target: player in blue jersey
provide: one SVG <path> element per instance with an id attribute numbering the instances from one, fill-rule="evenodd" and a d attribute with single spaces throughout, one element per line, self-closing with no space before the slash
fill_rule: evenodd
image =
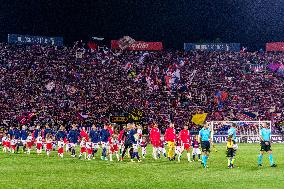
<path id="1" fill-rule="evenodd" d="M 205 169 L 206 167 L 207 169 L 207 160 L 209 156 L 210 150 L 211 134 L 211 132 L 209 128 L 209 123 L 205 123 L 203 127 L 199 132 L 199 136 L 198 138 L 200 145 L 201 143 L 202 153 L 202 163 Z"/>
<path id="2" fill-rule="evenodd" d="M 236 138 L 236 131 L 235 124 L 232 124 L 229 130 L 228 131 L 228 137 L 231 136 L 232 138 L 233 143 L 236 144 L 237 139 Z"/>
<path id="3" fill-rule="evenodd" d="M 127 129 L 124 133 L 125 139 L 124 147 L 121 158 L 121 161 L 123 161 L 123 159 L 128 148 L 130 149 L 129 152 L 131 159 L 132 162 L 133 160 L 133 144 L 135 143 L 135 139 L 134 135 L 137 133 L 135 129 L 134 128 L 134 124 L 129 124 L 127 125 Z"/>
<path id="4" fill-rule="evenodd" d="M 21 135 L 21 131 L 16 127 L 14 127 L 13 132 L 13 134 L 15 138 L 14 138 L 16 142 L 16 150 L 18 154 L 20 143 Z"/>
<path id="5" fill-rule="evenodd" d="M 263 127 L 260 131 L 260 147 L 261 145 L 260 153 L 258 157 L 258 166 L 261 167 L 262 165 L 262 161 L 264 152 L 268 152 L 269 154 L 269 159 L 271 168 L 272 167 L 276 167 L 276 165 L 273 160 L 273 157 L 271 147 L 271 143 L 270 139 L 271 135 L 271 130 L 268 128 L 266 122 L 265 124 L 264 122 Z"/>
<path id="6" fill-rule="evenodd" d="M 46 137 L 48 134 L 53 135 L 53 131 L 47 123 L 44 130 L 44 139 L 48 139 Z"/>
<path id="7" fill-rule="evenodd" d="M 23 147 L 23 151 L 25 152 L 27 142 L 26 141 L 29 134 L 28 135 L 28 131 L 27 131 L 25 126 L 22 126 L 21 135 L 21 140 Z"/>
<path id="8" fill-rule="evenodd" d="M 76 155 L 76 146 L 78 142 L 78 138 L 80 135 L 78 129 L 77 131 L 77 127 L 74 123 L 72 126 L 72 128 L 69 132 L 67 137 L 69 142 L 69 145 L 71 149 L 71 157 L 75 157 Z"/>
<path id="9" fill-rule="evenodd" d="M 67 136 L 63 126 L 60 126 L 60 127 L 55 136 L 55 137 L 57 141 L 58 142 L 62 140 L 60 139 L 65 139 L 66 137 Z"/>
<path id="10" fill-rule="evenodd" d="M 100 133 L 97 129 L 96 125 L 94 124 L 92 128 L 89 133 L 89 138 L 90 138 L 92 143 L 93 149 L 92 153 L 93 159 L 95 158 L 95 154 L 97 153 L 99 147 L 100 137 Z"/>
<path id="11" fill-rule="evenodd" d="M 40 134 L 41 136 L 41 132 L 40 125 L 37 125 L 35 130 L 33 132 L 33 139 L 36 140 L 37 139 Z"/>
<path id="12" fill-rule="evenodd" d="M 105 124 L 103 129 L 101 130 L 100 135 L 100 139 L 102 147 L 102 154 L 101 159 L 104 160 L 108 160 L 106 156 L 107 156 L 108 138 L 109 140 L 110 134 L 108 129 L 108 125 L 106 124 Z"/>

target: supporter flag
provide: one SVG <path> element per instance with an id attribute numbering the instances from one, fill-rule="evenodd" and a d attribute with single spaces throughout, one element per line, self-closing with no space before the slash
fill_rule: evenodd
<path id="1" fill-rule="evenodd" d="M 143 53 L 143 54 L 139 59 L 139 63 L 142 64 L 143 64 L 146 59 L 149 55 L 149 53 Z"/>
<path id="2" fill-rule="evenodd" d="M 268 67 L 271 71 L 276 73 L 282 77 L 284 77 L 284 65 L 283 65 L 279 63 L 272 63 L 268 65 Z"/>
<path id="3" fill-rule="evenodd" d="M 23 112 L 25 113 L 21 113 L 23 114 L 16 119 L 18 120 L 20 124 L 24 125 L 29 123 L 31 120 L 36 114 L 37 113 Z"/>
<path id="4" fill-rule="evenodd" d="M 98 46 L 97 45 L 95 42 L 90 41 L 89 43 L 88 41 L 88 47 L 93 50 L 96 51 Z"/>
<path id="5" fill-rule="evenodd" d="M 272 63 L 268 65 L 268 68 L 273 72 L 277 71 L 278 69 L 281 65 L 282 64 L 276 63 Z"/>
<path id="6" fill-rule="evenodd" d="M 77 112 L 76 114 L 79 119 L 83 121 L 84 120 L 88 118 L 89 116 L 88 115 L 83 113 L 84 112 L 79 113 L 81 112 Z"/>
<path id="7" fill-rule="evenodd" d="M 190 120 L 197 125 L 202 125 L 205 121 L 208 113 L 205 113 L 201 114 L 197 114 L 193 115 L 192 119 Z"/>
<path id="8" fill-rule="evenodd" d="M 255 116 L 257 115 L 251 112 L 243 112 L 239 114 L 238 117 L 239 120 L 251 121 L 255 120 L 257 116 Z"/>
<path id="9" fill-rule="evenodd" d="M 281 65 L 281 67 L 280 65 L 278 69 L 277 72 L 280 76 L 284 77 L 284 65 Z"/>
<path id="10" fill-rule="evenodd" d="M 228 93 L 224 91 L 219 91 L 221 90 L 217 91 L 214 97 L 214 102 L 217 104 L 219 112 L 220 111 L 222 111 L 224 102 L 226 101 L 228 97 Z"/>

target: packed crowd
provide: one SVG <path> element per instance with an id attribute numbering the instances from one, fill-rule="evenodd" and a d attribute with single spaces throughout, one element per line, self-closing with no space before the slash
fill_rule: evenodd
<path id="1" fill-rule="evenodd" d="M 43 125 L 48 124 L 55 128 L 63 125 L 67 128 L 71 127 L 72 123 L 77 123 L 83 126 L 87 126 L 91 123 L 103 124 L 108 122 L 110 115 L 120 115 L 125 112 L 129 112 L 134 109 L 140 109 L 143 113 L 142 123 L 147 127 L 147 123 L 157 122 L 163 132 L 170 121 L 174 122 L 178 130 L 181 130 L 182 126 L 189 123 L 192 115 L 196 113 L 209 112 L 208 120 L 235 120 L 242 111 L 254 112 L 257 116 L 256 120 L 268 120 L 279 121 L 283 115 L 283 79 L 266 70 L 260 72 L 251 69 L 251 64 L 266 65 L 272 62 L 283 63 L 283 54 L 245 52 L 241 53 L 227 52 L 193 52 L 173 51 L 151 52 L 123 52 L 106 49 L 95 51 L 76 46 L 72 47 L 66 47 L 18 45 L 10 45 L 2 43 L 0 47 L 0 119 L 3 125 L 10 125 L 19 122 L 18 118 L 25 113 L 34 113 L 35 115 L 28 126 L 32 126 L 39 123 Z M 220 108 L 214 99 L 216 91 L 225 91 L 228 95 Z M 199 126 L 190 123 L 190 131 L 199 131 Z"/>

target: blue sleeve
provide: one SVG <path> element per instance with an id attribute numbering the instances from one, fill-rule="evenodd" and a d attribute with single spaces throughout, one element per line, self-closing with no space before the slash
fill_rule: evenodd
<path id="1" fill-rule="evenodd" d="M 92 140 L 93 136 L 93 132 L 92 129 L 89 133 L 89 138 L 91 138 Z"/>
<path id="2" fill-rule="evenodd" d="M 59 140 L 59 133 L 58 131 L 55 135 L 56 140 Z"/>
<path id="3" fill-rule="evenodd" d="M 67 135 L 68 140 L 70 140 L 72 135 L 72 131 L 69 131 L 68 136 Z"/>

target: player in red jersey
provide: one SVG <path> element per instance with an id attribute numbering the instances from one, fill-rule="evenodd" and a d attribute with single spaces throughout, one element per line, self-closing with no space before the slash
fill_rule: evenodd
<path id="1" fill-rule="evenodd" d="M 63 139 L 64 138 L 60 138 L 60 142 L 59 140 L 57 146 L 58 144 L 58 156 L 61 158 L 63 158 L 64 149 L 64 145 L 65 143 Z"/>
<path id="2" fill-rule="evenodd" d="M 180 155 L 184 152 L 185 150 L 187 153 L 187 158 L 189 162 L 191 162 L 190 157 L 190 148 L 191 144 L 190 133 L 188 129 L 188 126 L 184 126 L 184 129 L 180 131 L 179 136 L 181 140 L 182 146 L 182 153 Z M 180 158 L 180 157 L 179 155 L 179 160 Z"/>
<path id="3" fill-rule="evenodd" d="M 146 150 L 147 146 L 147 142 L 145 136 L 144 138 L 143 136 L 142 141 L 140 144 L 142 153 L 142 156 L 144 159 L 147 152 Z"/>
<path id="4" fill-rule="evenodd" d="M 43 140 L 41 135 L 37 135 L 39 136 L 36 138 L 36 143 L 37 153 L 38 155 L 41 154 L 42 150 L 42 145 L 43 147 L 42 143 L 42 139 Z"/>
<path id="5" fill-rule="evenodd" d="M 110 136 L 108 143 L 109 141 L 109 151 L 110 161 L 113 161 L 112 156 L 114 153 L 116 156 L 118 162 L 120 158 L 118 152 L 119 147 L 119 143 L 116 135 L 111 135 L 113 136 Z"/>
<path id="6" fill-rule="evenodd" d="M 113 125 L 109 124 L 107 130 L 108 128 L 108 130 L 110 134 L 111 137 L 114 133 L 114 130 Z"/>
<path id="7" fill-rule="evenodd" d="M 157 124 L 155 123 L 153 126 L 153 127 L 150 132 L 150 140 L 153 146 L 153 158 L 156 159 L 157 159 L 157 155 L 158 149 L 160 145 L 160 131 Z"/>
<path id="8" fill-rule="evenodd" d="M 86 143 L 86 147 L 88 156 L 88 160 L 91 160 L 93 152 L 93 144 L 91 140 L 91 137 Z"/>
<path id="9" fill-rule="evenodd" d="M 30 154 L 33 144 L 33 138 L 32 133 L 29 133 L 28 137 L 27 138 L 27 154 Z"/>
<path id="10" fill-rule="evenodd" d="M 194 138 L 193 142 L 192 143 L 193 150 L 192 151 L 193 161 L 195 161 L 195 158 L 197 154 L 198 156 L 198 161 L 202 161 L 200 158 L 201 153 L 199 141 L 198 143 L 198 136 L 197 134 Z"/>
<path id="11" fill-rule="evenodd" d="M 2 149 L 4 153 L 6 153 L 8 149 L 7 149 L 6 145 L 7 137 L 5 133 L 3 133 L 2 142 L 2 148 L 4 149 Z"/>
<path id="12" fill-rule="evenodd" d="M 176 138 L 175 143 L 176 147 L 175 145 L 175 153 L 174 160 L 177 155 L 178 157 L 178 162 L 180 162 L 180 158 L 182 153 L 182 142 L 178 134 L 176 134 Z"/>
<path id="13" fill-rule="evenodd" d="M 8 133 L 5 143 L 5 145 L 7 149 L 7 152 L 11 152 L 11 139 L 9 134 Z"/>
<path id="14" fill-rule="evenodd" d="M 52 146 L 53 142 L 52 135 L 50 134 L 49 133 L 46 137 L 46 150 L 47 156 L 50 156 L 50 154 L 52 150 Z"/>
<path id="15" fill-rule="evenodd" d="M 126 129 L 126 126 L 123 126 L 123 128 L 120 132 L 118 138 L 119 146 L 120 150 L 120 154 L 121 156 L 124 146 L 125 137 L 124 139 L 124 133 Z"/>
<path id="16" fill-rule="evenodd" d="M 168 156 L 166 155 L 165 142 L 164 137 L 161 136 L 160 141 L 160 143 L 158 153 L 158 158 L 160 159 L 161 155 L 162 153 L 165 158 Z"/>
<path id="17" fill-rule="evenodd" d="M 80 151 L 79 158 L 80 160 L 83 154 L 85 159 L 86 159 L 86 141 L 85 137 L 83 137 L 80 143 L 81 150 Z"/>
<path id="18" fill-rule="evenodd" d="M 174 128 L 174 124 L 172 123 L 170 123 L 169 128 L 166 129 L 165 136 L 164 136 L 166 143 L 167 141 L 168 147 L 168 158 L 170 161 L 173 160 L 174 156 L 175 149 L 176 133 L 175 129 Z"/>
<path id="19" fill-rule="evenodd" d="M 82 127 L 81 131 L 80 132 L 80 138 L 83 138 L 84 137 L 87 142 L 89 139 L 88 133 L 87 132 L 85 128 L 86 127 Z"/>

